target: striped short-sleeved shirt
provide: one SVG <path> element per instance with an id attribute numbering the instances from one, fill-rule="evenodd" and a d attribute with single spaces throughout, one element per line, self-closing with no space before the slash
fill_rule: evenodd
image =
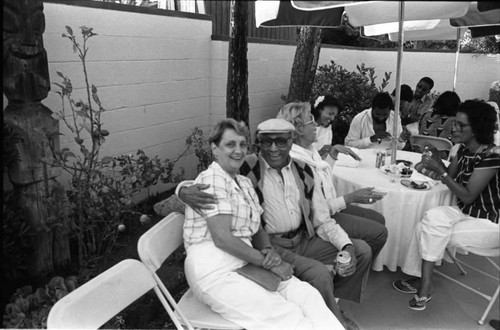
<path id="1" fill-rule="evenodd" d="M 261 207 L 256 193 L 253 187 L 251 180 L 241 175 L 237 175 L 234 181 L 229 174 L 222 169 L 218 163 L 213 162 L 208 169 L 200 173 L 194 183 L 201 183 L 210 185 L 210 187 L 203 191 L 215 195 L 218 203 L 210 205 L 214 208 L 201 210 L 202 216 L 197 213 L 190 207 L 186 205 L 185 216 L 184 231 L 183 235 L 185 247 L 204 241 L 213 240 L 208 229 L 206 219 L 218 215 L 232 215 L 231 228 L 232 234 L 237 237 L 244 238 L 250 238 L 258 231 L 260 224 L 260 217 L 263 211 Z"/>
<path id="2" fill-rule="evenodd" d="M 489 169 L 493 168 L 497 169 L 496 173 L 485 188 L 480 194 L 472 203 L 467 205 L 459 199 L 457 204 L 463 213 L 474 217 L 488 219 L 496 223 L 499 223 L 500 213 L 500 156 L 496 154 L 486 155 L 484 152 L 476 154 L 467 151 L 465 147 L 461 146 L 457 153 L 458 165 L 457 182 L 465 186 L 467 185 L 474 170 Z"/>

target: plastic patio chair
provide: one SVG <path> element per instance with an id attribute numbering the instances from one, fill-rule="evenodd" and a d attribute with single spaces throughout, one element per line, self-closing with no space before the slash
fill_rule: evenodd
<path id="1" fill-rule="evenodd" d="M 47 329 L 98 329 L 117 314 L 146 293 L 153 289 L 165 308 L 169 308 L 168 303 L 159 290 L 156 282 L 151 274 L 144 264 L 137 260 L 131 259 L 126 259 L 113 266 L 60 299 L 51 309 L 48 316 Z"/>
<path id="2" fill-rule="evenodd" d="M 492 296 L 487 295 L 455 279 L 435 269 L 434 272 L 477 294 L 488 300 L 488 304 L 480 319 L 478 320 L 478 324 L 483 325 L 486 318 L 499 295 L 500 289 L 500 282 Z M 467 248 L 460 247 L 458 251 L 462 250 L 479 256 L 485 257 L 499 272 L 500 268 L 494 261 L 489 258 L 492 257 L 496 257 L 500 256 L 500 248 L 493 249 L 489 249 Z M 452 254 L 447 247 L 446 251 L 448 255 L 458 267 L 462 275 L 468 274 L 462 266 L 463 265 L 468 266 L 468 267 L 477 271 L 484 275 L 497 280 L 500 281 L 500 279 L 499 278 L 471 266 L 464 262 L 459 260 Z"/>
<path id="3" fill-rule="evenodd" d="M 420 135 L 410 135 L 410 144 L 413 152 L 422 152 L 425 145 L 431 145 L 435 147 L 441 154 L 446 154 L 446 157 L 441 158 L 448 158 L 448 155 L 453 146 L 453 143 L 447 139 L 432 136 Z"/>
<path id="4" fill-rule="evenodd" d="M 138 243 L 138 252 L 141 260 L 149 270 L 157 282 L 160 289 L 165 296 L 175 312 L 170 315 L 172 319 L 176 319 L 189 329 L 197 328 L 220 329 L 241 329 L 240 326 L 226 319 L 214 312 L 206 305 L 200 302 L 194 295 L 191 288 L 185 293 L 177 304 L 172 296 L 156 272 L 170 255 L 183 243 L 183 231 L 184 215 L 177 212 L 173 212 L 159 222 L 140 237 Z"/>

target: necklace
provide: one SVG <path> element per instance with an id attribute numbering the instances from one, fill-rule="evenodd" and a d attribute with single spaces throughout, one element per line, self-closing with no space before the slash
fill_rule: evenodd
<path id="1" fill-rule="evenodd" d="M 481 144 L 477 149 L 473 156 L 474 160 L 476 158 L 477 154 L 485 150 L 486 150 L 487 146 L 488 147 L 487 145 L 483 145 Z"/>

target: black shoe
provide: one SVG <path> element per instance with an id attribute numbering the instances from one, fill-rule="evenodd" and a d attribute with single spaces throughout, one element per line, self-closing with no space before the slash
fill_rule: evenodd
<path id="1" fill-rule="evenodd" d="M 404 293 L 412 294 L 416 294 L 417 292 L 417 288 L 416 288 L 406 280 L 400 280 L 392 282 L 392 286 L 398 291 Z"/>
<path id="2" fill-rule="evenodd" d="M 500 330 L 500 320 L 495 319 L 491 319 L 489 323 L 491 327 L 492 327 L 496 330 Z"/>

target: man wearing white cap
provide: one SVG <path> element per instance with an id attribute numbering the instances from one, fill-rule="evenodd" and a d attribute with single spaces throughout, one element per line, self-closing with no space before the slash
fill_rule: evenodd
<path id="1" fill-rule="evenodd" d="M 252 180 L 264 210 L 262 221 L 265 229 L 269 233 L 271 243 L 283 259 L 294 266 L 294 273 L 299 279 L 309 282 L 320 291 L 326 303 L 335 315 L 342 320 L 334 294 L 341 298 L 360 302 L 367 281 L 371 260 L 371 249 L 364 240 L 350 239 L 343 229 L 329 215 L 328 205 L 317 196 L 321 196 L 321 187 L 314 186 L 314 175 L 312 170 L 307 164 L 291 158 L 289 153 L 293 142 L 292 137 L 295 127 L 289 122 L 283 119 L 268 119 L 257 126 L 257 133 L 261 150 L 259 154 L 248 155 L 240 170 L 240 174 L 245 175 Z M 203 203 L 213 203 L 212 196 L 198 190 L 207 188 L 198 186 L 185 187 L 185 183 L 181 183 L 176 191 L 183 202 L 198 208 L 207 207 L 198 201 L 205 199 Z M 339 251 L 349 251 L 352 257 L 344 276 L 335 276 L 333 281 L 325 265 L 333 264 Z"/>

